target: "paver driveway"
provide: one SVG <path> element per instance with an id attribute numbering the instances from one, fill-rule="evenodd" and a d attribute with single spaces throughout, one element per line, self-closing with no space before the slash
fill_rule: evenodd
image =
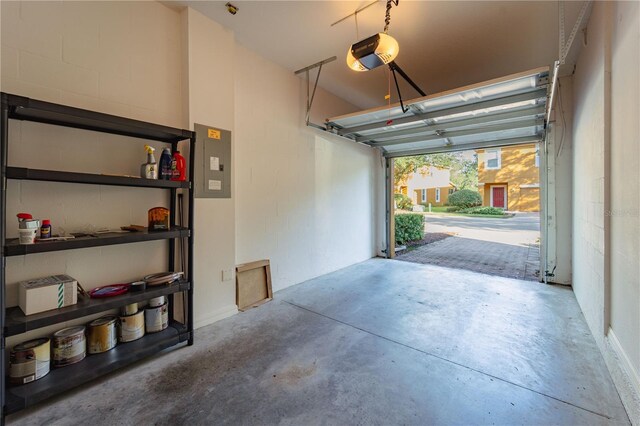
<path id="1" fill-rule="evenodd" d="M 426 214 L 426 233 L 441 232 L 455 233 L 453 237 L 420 247 L 400 255 L 395 259 L 424 264 L 431 264 L 460 269 L 464 269 L 499 276 L 537 281 L 539 272 L 539 248 L 538 241 L 540 234 L 539 213 L 518 213 L 513 217 L 504 219 L 460 216 L 454 215 Z"/>

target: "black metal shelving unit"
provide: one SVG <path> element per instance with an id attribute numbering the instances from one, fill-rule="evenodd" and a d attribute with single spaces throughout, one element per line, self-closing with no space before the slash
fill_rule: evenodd
<path id="1" fill-rule="evenodd" d="M 1 92 L 0 139 L 0 166 L 1 170 L 0 201 L 0 330 L 1 334 L 0 366 L 2 370 L 0 376 L 2 423 L 5 415 L 12 413 L 76 387 L 180 343 L 193 344 L 193 239 L 194 195 L 192 188 L 196 136 L 194 132 L 37 100 Z M 176 239 L 186 242 L 187 253 L 185 279 L 172 284 L 148 288 L 144 291 L 103 299 L 80 299 L 76 305 L 27 316 L 17 307 L 6 307 L 5 290 L 5 257 L 120 244 L 138 243 L 165 239 L 169 246 L 167 269 L 173 272 L 176 258 Z M 63 241 L 39 242 L 33 245 L 19 245 L 16 240 L 6 240 L 6 215 L 7 179 L 42 181 L 75 184 L 108 185 L 169 190 L 169 203 L 171 229 L 166 231 L 94 234 Z M 176 150 L 179 142 L 189 140 L 190 147 L 188 180 L 184 182 L 142 179 L 137 177 L 11 167 L 7 165 L 7 154 L 9 149 L 8 132 L 10 120 L 30 121 L 163 142 L 171 145 L 172 150 Z M 148 334 L 136 341 L 118 345 L 108 352 L 89 356 L 79 363 L 50 371 L 48 375 L 34 382 L 19 386 L 6 387 L 7 366 L 5 357 L 6 337 L 121 307 L 130 303 L 139 302 L 163 295 L 168 296 L 171 304 L 175 294 L 187 294 L 183 322 L 175 321 L 170 308 L 170 327 L 158 333 Z M 187 227 L 176 227 L 176 209 L 178 190 L 188 192 Z"/>
<path id="2" fill-rule="evenodd" d="M 5 256 L 15 256 L 56 251 L 84 248 L 149 241 L 174 238 L 189 237 L 190 233 L 189 228 L 183 228 L 175 226 L 172 229 L 164 231 L 144 231 L 121 233 L 116 232 L 95 234 L 88 236 L 80 237 L 62 241 L 56 241 L 38 242 L 32 245 L 20 245 L 18 239 L 13 239 L 5 240 Z"/>

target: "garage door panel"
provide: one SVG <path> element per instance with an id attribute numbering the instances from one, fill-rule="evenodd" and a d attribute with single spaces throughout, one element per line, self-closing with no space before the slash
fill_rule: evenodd
<path id="1" fill-rule="evenodd" d="M 386 157 L 396 156 L 401 152 L 407 152 L 413 155 L 432 152 L 439 147 L 443 151 L 471 149 L 498 141 L 526 140 L 536 142 L 542 140 L 544 125 L 543 120 L 547 99 L 548 67 L 534 70 L 471 86 L 406 102 L 409 110 L 404 114 L 398 104 L 389 108 L 383 107 L 326 120 L 328 129 L 358 142 L 381 148 Z"/>
<path id="2" fill-rule="evenodd" d="M 541 142 L 539 135 L 535 135 L 516 138 L 500 139 L 485 141 L 472 142 L 458 145 L 452 144 L 434 146 L 428 147 L 422 146 L 418 149 L 405 149 L 401 146 L 397 146 L 393 149 L 384 151 L 384 157 L 393 158 L 416 155 L 441 153 L 446 152 L 452 152 L 468 150 L 492 148 Z"/>

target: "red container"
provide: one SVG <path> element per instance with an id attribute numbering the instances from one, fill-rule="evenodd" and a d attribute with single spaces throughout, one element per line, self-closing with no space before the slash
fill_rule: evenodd
<path id="1" fill-rule="evenodd" d="M 173 153 L 172 166 L 172 175 L 171 180 L 176 181 L 186 181 L 186 164 L 185 160 L 183 156 L 181 156 L 180 151 L 176 151 Z"/>

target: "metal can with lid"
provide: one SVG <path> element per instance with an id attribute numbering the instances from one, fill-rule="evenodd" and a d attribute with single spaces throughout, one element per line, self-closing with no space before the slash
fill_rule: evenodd
<path id="1" fill-rule="evenodd" d="M 132 303 L 121 307 L 121 316 L 127 316 L 134 315 L 139 312 L 138 311 L 138 303 Z"/>
<path id="2" fill-rule="evenodd" d="M 158 296 L 160 297 L 156 297 L 149 300 L 148 305 L 149 307 L 154 308 L 159 307 L 165 304 L 166 300 L 165 296 Z"/>
<path id="3" fill-rule="evenodd" d="M 85 358 L 86 354 L 86 349 L 85 326 L 75 326 L 60 330 L 53 334 L 53 359 L 52 363 L 54 367 L 61 367 L 79 362 Z"/>
<path id="4" fill-rule="evenodd" d="M 168 307 L 167 302 L 161 306 L 152 308 L 145 309 L 145 324 L 146 332 L 149 333 L 160 332 L 168 327 Z"/>
<path id="5" fill-rule="evenodd" d="M 117 317 L 112 315 L 97 318 L 88 324 L 88 354 L 95 354 L 105 352 L 114 348 L 117 343 L 117 338 L 116 327 Z"/>
<path id="6" fill-rule="evenodd" d="M 121 316 L 119 320 L 119 329 L 118 338 L 120 342 L 130 342 L 138 339 L 144 336 L 145 332 L 144 310 L 141 310 L 133 315 Z"/>
<path id="7" fill-rule="evenodd" d="M 32 382 L 41 378 L 48 374 L 50 370 L 50 338 L 40 338 L 27 341 L 17 345 L 10 351 L 9 374 L 9 381 L 13 384 L 24 384 Z"/>

